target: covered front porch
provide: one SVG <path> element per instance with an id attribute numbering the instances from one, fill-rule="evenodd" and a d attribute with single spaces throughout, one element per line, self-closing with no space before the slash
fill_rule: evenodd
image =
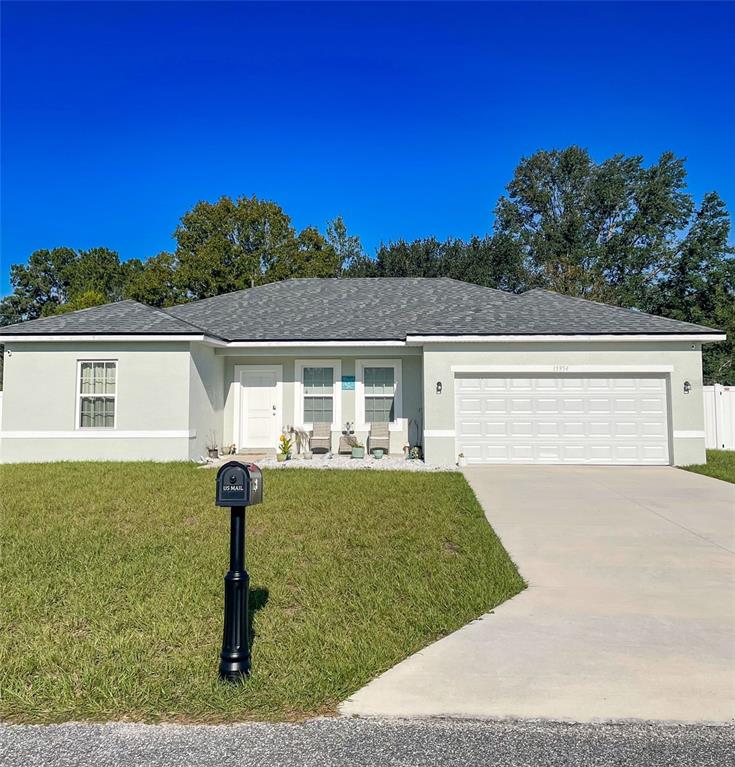
<path id="1" fill-rule="evenodd" d="M 284 429 L 294 428 L 313 433 L 314 424 L 329 424 L 329 450 L 337 455 L 340 449 L 340 439 L 349 433 L 366 446 L 373 424 L 388 424 L 389 454 L 402 456 L 405 447 L 423 446 L 422 354 L 420 348 L 373 347 L 340 348 L 338 354 L 328 347 L 318 346 L 311 349 L 300 348 L 276 354 L 270 349 L 242 352 L 230 349 L 216 351 L 222 358 L 222 373 L 225 387 L 222 417 L 222 449 L 233 448 L 239 453 L 268 453 L 274 450 Z"/>

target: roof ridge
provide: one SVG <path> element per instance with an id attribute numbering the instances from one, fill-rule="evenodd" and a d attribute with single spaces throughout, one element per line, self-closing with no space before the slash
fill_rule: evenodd
<path id="1" fill-rule="evenodd" d="M 141 304 L 148 308 L 171 319 L 195 329 L 204 334 L 218 338 L 222 338 L 200 326 L 179 317 L 171 313 L 164 307 L 156 307 L 146 304 Z"/>
<path id="2" fill-rule="evenodd" d="M 446 276 L 442 276 L 437 278 L 421 278 L 424 279 L 435 279 L 447 281 L 461 285 L 465 287 L 469 286 L 473 288 L 477 288 L 490 291 L 512 297 L 518 297 L 518 294 L 501 289 L 483 285 L 476 283 L 472 283 Z"/>
<path id="3" fill-rule="evenodd" d="M 594 300 L 565 294 L 544 288 L 534 288 L 520 295 L 524 296 L 532 292 L 542 292 L 568 301 L 572 301 L 580 303 L 591 304 L 605 308 L 627 313 L 633 313 L 638 316 L 649 317 L 658 320 L 666 320 L 690 325 L 715 332 L 721 332 L 714 328 L 685 320 L 678 320 L 674 318 L 661 315 L 657 315 L 631 307 L 623 307 Z"/>

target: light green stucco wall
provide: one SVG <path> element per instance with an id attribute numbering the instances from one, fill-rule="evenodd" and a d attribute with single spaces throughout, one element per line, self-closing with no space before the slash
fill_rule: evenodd
<path id="1" fill-rule="evenodd" d="M 14 343 L 6 344 L 3 408 L 0 429 L 0 462 L 67 460 L 187 460 L 190 454 L 189 421 L 190 356 L 189 344 L 180 342 L 72 343 Z M 109 359 L 118 361 L 116 431 L 101 437 L 92 430 L 82 431 L 76 429 L 77 361 L 89 359 Z"/>
<path id="2" fill-rule="evenodd" d="M 428 344 L 424 346 L 424 385 L 425 429 L 429 431 L 453 432 L 455 427 L 454 380 L 453 365 L 486 365 L 547 366 L 584 365 L 611 366 L 633 366 L 672 365 L 674 370 L 670 377 L 669 416 L 673 463 L 680 465 L 705 462 L 703 396 L 702 385 L 701 344 L 676 342 L 592 343 L 560 343 L 466 343 Z M 425 454 L 427 461 L 437 464 L 454 464 L 457 460 L 454 434 L 425 437 Z M 685 379 L 692 384 L 692 392 L 684 395 L 683 386 Z M 696 432 L 699 436 L 676 437 L 676 432 Z M 436 381 L 442 381 L 442 394 L 436 394 Z"/>
<path id="3" fill-rule="evenodd" d="M 189 441 L 189 457 L 195 459 L 205 455 L 210 440 L 218 447 L 223 445 L 223 416 L 225 392 L 224 379 L 224 359 L 216 355 L 214 348 L 198 343 L 192 343 L 189 370 L 189 398 L 188 417 L 189 429 L 195 434 Z"/>

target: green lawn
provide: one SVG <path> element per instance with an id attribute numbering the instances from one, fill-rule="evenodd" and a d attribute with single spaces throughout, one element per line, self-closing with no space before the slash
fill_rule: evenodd
<path id="1" fill-rule="evenodd" d="M 252 719 L 291 720 L 334 711 L 336 704 L 383 670 L 519 592 L 524 583 L 485 519 L 470 489 L 460 474 L 298 470 L 265 472 L 266 502 L 248 512 L 248 558 L 254 614 L 253 676 L 242 686 L 222 685 L 217 678 L 222 622 L 223 576 L 227 566 L 229 511 L 213 507 L 214 472 L 183 464 L 50 464 L 0 467 L 1 540 L 0 579 L 0 718 L 16 722 L 51 722 L 67 720 L 105 720 L 223 722 Z"/>
<path id="2" fill-rule="evenodd" d="M 687 470 L 702 474 L 732 483 L 735 483 L 735 451 L 715 450 L 707 450 L 707 464 L 695 465 L 684 467 Z"/>

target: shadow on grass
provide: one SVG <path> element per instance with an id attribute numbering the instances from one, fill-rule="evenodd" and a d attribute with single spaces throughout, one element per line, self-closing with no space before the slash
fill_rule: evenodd
<path id="1" fill-rule="evenodd" d="M 269 592 L 267 588 L 250 588 L 248 596 L 248 628 L 249 626 L 248 637 L 249 645 L 252 651 L 253 644 L 256 636 L 255 626 L 256 620 L 256 613 L 265 607 L 268 601 L 269 596 Z"/>

